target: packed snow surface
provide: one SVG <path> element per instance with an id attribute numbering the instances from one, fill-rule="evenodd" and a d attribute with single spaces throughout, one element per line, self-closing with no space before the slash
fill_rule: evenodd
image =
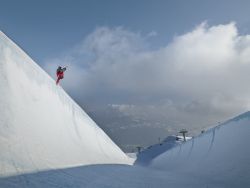
<path id="1" fill-rule="evenodd" d="M 149 165 L 152 161 L 155 158 L 161 154 L 174 147 L 180 144 L 182 144 L 183 140 L 183 138 L 182 137 L 172 136 L 168 136 L 167 138 L 163 140 L 163 142 L 150 146 L 147 148 L 143 150 L 139 153 L 138 152 L 137 158 L 135 162 L 135 164 L 145 166 Z"/>
<path id="2" fill-rule="evenodd" d="M 250 156 L 250 150 L 248 146 L 250 131 L 250 113 L 248 113 L 249 116 L 244 115 L 242 119 L 237 118 L 213 129 L 183 144 L 171 149 L 154 159 L 150 165 L 146 167 L 135 165 L 136 166 L 120 165 L 98 165 L 80 166 L 71 168 L 57 169 L 52 169 L 33 173 L 29 173 L 0 178 L 0 187 L 7 188 L 52 188 L 56 187 L 65 188 L 71 187 L 76 188 L 125 188 L 129 187 L 138 188 L 159 188 L 166 187 L 181 188 L 185 187 L 192 188 L 223 188 L 250 187 L 250 164 L 249 160 Z"/>
<path id="3" fill-rule="evenodd" d="M 68 95 L 64 91 L 60 86 L 56 86 L 53 80 L 19 48 L 2 33 L 0 33 L 0 148 L 0 188 L 7 188 L 89 188 L 166 188 L 223 188 L 250 187 L 250 149 L 249 145 L 250 127 L 250 112 L 245 113 L 182 144 L 172 145 L 163 149 L 157 146 L 149 152 L 150 156 L 147 160 L 147 167 L 138 165 L 130 166 L 128 158 Z"/>
<path id="4" fill-rule="evenodd" d="M 150 166 L 156 169 L 170 172 L 181 178 L 180 182 L 183 176 L 187 179 L 195 177 L 194 187 L 200 187 L 204 185 L 208 187 L 250 187 L 250 149 L 249 145 L 250 141 L 250 112 L 247 112 L 202 134 L 196 138 L 188 141 L 184 144 L 177 146 L 157 157 L 152 161 Z"/>
<path id="5" fill-rule="evenodd" d="M 0 93 L 1 91 L 0 103 L 0 176 L 16 175 L 28 172 L 35 172 L 41 170 L 53 169 L 70 167 L 82 165 L 112 163 L 129 164 L 128 158 L 120 149 L 71 98 L 67 95 L 61 87 L 56 85 L 54 80 L 50 77 L 16 45 L 2 33 L 0 31 Z"/>
<path id="6" fill-rule="evenodd" d="M 249 144 L 250 126 L 250 114 L 249 112 L 223 124 L 204 133 L 197 137 L 190 140 L 183 144 L 179 144 L 175 147 L 156 157 L 151 161 L 150 165 L 146 167 L 137 165 L 133 166 L 123 165 L 98 165 L 82 166 L 71 168 L 57 169 L 45 171 L 41 171 L 36 173 L 25 174 L 0 178 L 0 187 L 9 188 L 17 188 L 21 187 L 34 188 L 52 188 L 56 187 L 65 188 L 69 187 L 78 188 L 145 188 L 169 188 L 225 188 L 250 187 L 250 149 Z"/>

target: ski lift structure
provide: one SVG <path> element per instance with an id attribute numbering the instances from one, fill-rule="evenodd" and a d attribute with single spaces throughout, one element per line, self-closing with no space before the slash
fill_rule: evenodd
<path id="1" fill-rule="evenodd" d="M 186 134 L 189 132 L 185 129 L 183 129 L 178 132 L 181 133 L 183 136 L 185 142 L 186 140 Z"/>

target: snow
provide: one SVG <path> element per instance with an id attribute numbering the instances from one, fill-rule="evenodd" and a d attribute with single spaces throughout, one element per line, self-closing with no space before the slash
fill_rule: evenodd
<path id="1" fill-rule="evenodd" d="M 137 153 L 126 153 L 126 155 L 134 160 L 136 160 L 137 156 Z"/>
<path id="2" fill-rule="evenodd" d="M 196 183 L 201 186 L 203 185 L 207 185 L 207 187 L 250 187 L 250 149 L 249 145 L 250 125 L 250 111 L 210 130 L 191 140 L 168 151 L 154 159 L 150 165 L 151 167 L 159 170 L 168 171 L 180 177 L 196 177 Z"/>
<path id="3" fill-rule="evenodd" d="M 134 159 L 130 159 L 95 123 L 64 91 L 61 87 L 55 85 L 55 81 L 51 78 L 17 46 L 13 42 L 0 32 L 0 150 L 0 188 L 7 188 L 60 188 L 126 188 L 130 187 L 143 188 L 147 187 L 161 188 L 165 187 L 182 188 L 219 188 L 250 187 L 250 149 L 249 144 L 250 126 L 250 112 L 241 115 L 186 142 L 178 143 L 170 137 L 162 146 L 156 145 L 144 152 L 148 155 L 147 166 L 130 165 Z"/>
<path id="4" fill-rule="evenodd" d="M 82 165 L 112 163 L 129 164 L 130 160 L 120 149 L 70 97 L 66 93 L 61 87 L 56 85 L 54 80 L 47 75 L 32 59 L 6 36 L 0 32 L 0 90 L 1 94 L 0 101 L 0 150 L 0 176 L 17 175 L 22 173 L 33 172 L 44 170 L 71 167 Z"/>
<path id="5" fill-rule="evenodd" d="M 160 143 L 153 145 L 150 146 L 138 153 L 137 156 L 136 160 L 134 164 L 143 166 L 147 166 L 151 163 L 153 159 L 164 153 L 172 148 L 177 146 L 177 145 L 181 144 L 185 141 L 183 136 L 179 136 L 171 135 L 173 136 L 169 136 L 166 138 Z M 186 140 L 189 140 L 193 138 L 191 137 L 187 137 L 186 135 Z"/>
<path id="6" fill-rule="evenodd" d="M 144 150 L 139 153 L 138 152 L 137 159 L 135 162 L 136 165 L 140 165 L 145 166 L 149 165 L 152 161 L 152 160 L 161 154 L 174 147 L 180 144 L 184 141 L 184 138 L 181 136 L 168 136 L 167 138 L 163 140 L 163 142 L 150 146 Z M 190 137 L 186 137 L 187 140 L 192 138 Z"/>
<path id="7" fill-rule="evenodd" d="M 159 171 L 150 170 L 145 168 L 123 165 L 93 165 L 91 166 L 80 167 L 72 168 L 46 171 L 30 174 L 26 174 L 12 177 L 0 178 L 0 187 L 13 188 L 18 188 L 22 187 L 29 188 L 70 188 L 129 188 L 161 187 L 165 187 L 168 180 L 166 180 L 166 174 L 164 174 Z"/>

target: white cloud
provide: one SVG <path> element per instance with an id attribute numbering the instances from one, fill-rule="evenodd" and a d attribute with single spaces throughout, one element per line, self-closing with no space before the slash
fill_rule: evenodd
<path id="1" fill-rule="evenodd" d="M 155 111 L 162 114 L 171 119 L 177 118 L 184 122 L 188 120 L 189 124 L 206 121 L 214 121 L 225 118 L 249 109 L 250 105 L 250 35 L 239 35 L 235 23 L 231 23 L 224 25 L 218 25 L 210 27 L 206 23 L 202 23 L 188 33 L 175 37 L 171 43 L 157 50 L 151 50 L 146 36 L 126 30 L 120 27 L 116 28 L 110 28 L 104 27 L 98 28 L 85 39 L 84 41 L 63 57 L 49 60 L 46 64 L 45 68 L 53 74 L 56 66 L 60 64 L 69 65 L 69 69 L 66 74 L 64 82 L 66 88 L 80 98 L 84 99 L 87 97 L 108 103 L 129 104 L 118 106 L 125 110 L 135 110 L 136 105 L 141 112 L 151 112 Z M 157 108 L 153 110 L 152 106 Z"/>
<path id="2" fill-rule="evenodd" d="M 159 34 L 155 31 L 152 31 L 148 33 L 147 36 L 150 37 L 155 37 Z"/>

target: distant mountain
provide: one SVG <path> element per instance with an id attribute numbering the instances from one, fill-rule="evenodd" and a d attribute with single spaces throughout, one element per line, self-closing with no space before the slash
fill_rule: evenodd
<path id="1" fill-rule="evenodd" d="M 112 108 L 112 106 L 101 106 L 103 107 L 89 108 L 87 106 L 87 113 L 96 121 L 99 126 L 103 128 L 108 135 L 112 138 L 114 142 L 118 144 L 125 152 L 130 152 L 135 150 L 137 146 L 146 147 L 158 143 L 159 138 L 162 140 L 168 136 L 178 134 L 179 130 L 183 128 L 182 124 L 180 124 L 171 121 L 166 118 L 160 118 L 158 119 L 149 114 L 144 114 L 140 115 L 136 114 L 126 114 L 116 109 Z M 194 126 L 188 128 L 188 135 L 192 135 L 199 132 L 204 128 L 201 127 L 197 128 Z"/>

